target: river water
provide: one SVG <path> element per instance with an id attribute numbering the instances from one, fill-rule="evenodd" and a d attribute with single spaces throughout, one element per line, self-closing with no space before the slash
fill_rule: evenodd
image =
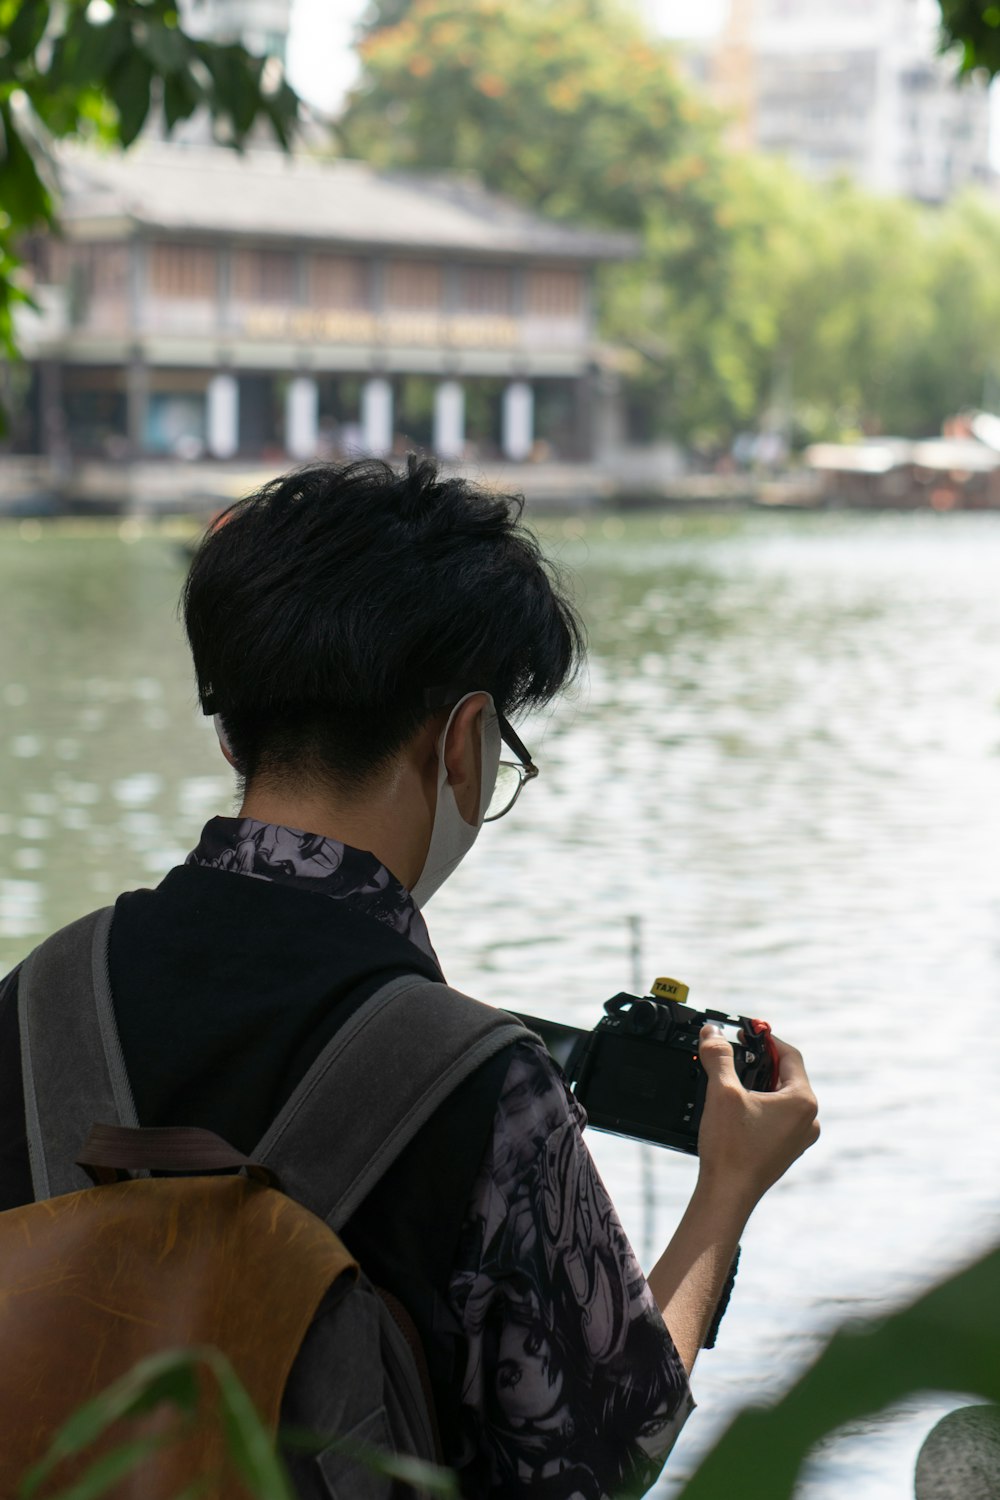
<path id="1" fill-rule="evenodd" d="M 844 1317 L 876 1315 L 1000 1239 L 1000 1205 L 992 1146 L 1000 1121 L 995 1072 L 996 1005 L 1000 995 L 1000 516 L 677 516 L 556 521 L 543 527 L 548 549 L 569 572 L 592 637 L 589 675 L 568 698 L 521 729 L 543 772 L 510 817 L 487 829 L 464 867 L 427 908 L 431 931 L 451 982 L 509 1007 L 591 1025 L 604 998 L 632 983 L 636 929 L 644 979 L 667 973 L 690 984 L 693 1002 L 762 1015 L 803 1050 L 822 1104 L 823 1139 L 758 1208 L 744 1239 L 744 1264 L 716 1351 L 703 1355 L 693 1378 L 698 1406 L 655 1493 L 670 1497 L 738 1406 L 780 1392 Z M 177 539 L 141 528 L 27 523 L 0 528 L 0 973 L 49 930 L 133 885 L 153 883 L 191 847 L 206 816 L 233 810 L 229 777 L 197 708 L 175 606 L 183 570 Z M 930 1393 L 842 1434 L 811 1461 L 798 1500 L 910 1500 L 915 1452 L 932 1423 L 959 1400 Z M 594 1133 L 590 1144 L 644 1264 L 662 1249 L 693 1182 L 693 1161 Z"/>

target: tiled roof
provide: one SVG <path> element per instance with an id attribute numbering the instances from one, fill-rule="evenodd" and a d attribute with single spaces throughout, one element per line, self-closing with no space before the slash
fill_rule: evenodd
<path id="1" fill-rule="evenodd" d="M 589 261 L 627 258 L 638 251 L 633 236 L 576 227 L 543 218 L 463 177 L 380 172 L 363 163 L 298 156 L 290 158 L 275 150 L 247 151 L 242 157 L 226 148 L 143 143 L 127 153 L 106 154 L 75 147 L 62 151 L 63 221 L 125 217 L 137 224 L 182 233 L 234 235 L 336 243 L 356 247 L 426 250 L 494 257 L 523 257 Z"/>

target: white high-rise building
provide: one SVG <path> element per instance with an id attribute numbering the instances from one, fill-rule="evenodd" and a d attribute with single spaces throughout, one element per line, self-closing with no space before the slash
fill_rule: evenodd
<path id="1" fill-rule="evenodd" d="M 940 202 L 964 185 L 990 178 L 990 104 L 987 86 L 978 78 L 956 83 L 956 61 L 938 54 L 940 11 L 936 0 L 732 0 L 729 24 L 715 57 L 713 77 L 720 100 L 734 112 L 739 143 L 785 155 L 807 175 L 824 178 L 845 174 L 874 191 Z"/>

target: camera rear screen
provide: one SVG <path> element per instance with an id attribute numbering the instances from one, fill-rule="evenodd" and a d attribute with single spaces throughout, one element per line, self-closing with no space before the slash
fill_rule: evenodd
<path id="1" fill-rule="evenodd" d="M 588 1032 L 566 1025 L 521 1014 L 517 1017 L 540 1037 L 550 1055 L 569 1076 L 572 1055 L 579 1041 L 589 1036 Z"/>

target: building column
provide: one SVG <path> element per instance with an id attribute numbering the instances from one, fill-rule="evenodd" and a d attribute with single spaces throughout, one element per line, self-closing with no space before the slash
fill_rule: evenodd
<path id="1" fill-rule="evenodd" d="M 608 367 L 597 370 L 591 377 L 593 396 L 592 448 L 590 456 L 598 463 L 609 463 L 627 444 L 627 425 L 621 377 L 618 371 Z"/>
<path id="2" fill-rule="evenodd" d="M 145 448 L 145 442 L 149 396 L 148 368 L 141 356 L 131 359 L 126 371 L 126 424 L 129 456 L 133 460 L 141 456 Z"/>
<path id="3" fill-rule="evenodd" d="M 391 452 L 393 444 L 393 394 L 390 382 L 385 377 L 373 377 L 366 381 L 361 391 L 361 413 L 362 443 L 364 451 L 371 457 L 383 457 Z"/>
<path id="4" fill-rule="evenodd" d="M 435 392 L 434 409 L 433 445 L 435 455 L 444 460 L 459 460 L 465 451 L 465 395 L 463 386 L 457 380 L 447 380 L 438 385 Z"/>
<path id="5" fill-rule="evenodd" d="M 39 402 L 41 453 L 50 463 L 53 475 L 61 481 L 68 476 L 71 466 L 70 442 L 67 425 L 63 395 L 62 366 L 55 361 L 46 359 L 39 365 Z"/>
<path id="6" fill-rule="evenodd" d="M 519 463 L 529 457 L 534 444 L 534 393 L 530 384 L 525 381 L 514 381 L 504 389 L 502 408 L 502 450 L 505 458 Z"/>
<path id="7" fill-rule="evenodd" d="M 319 395 L 318 384 L 314 376 L 300 375 L 290 380 L 286 394 L 285 417 L 285 444 L 288 454 L 295 459 L 303 461 L 315 458 L 318 447 L 318 429 Z"/>
<path id="8" fill-rule="evenodd" d="M 239 390 L 236 376 L 227 372 L 220 372 L 213 376 L 209 383 L 207 391 L 207 444 L 209 452 L 214 458 L 229 459 L 235 455 L 239 446 Z"/>

